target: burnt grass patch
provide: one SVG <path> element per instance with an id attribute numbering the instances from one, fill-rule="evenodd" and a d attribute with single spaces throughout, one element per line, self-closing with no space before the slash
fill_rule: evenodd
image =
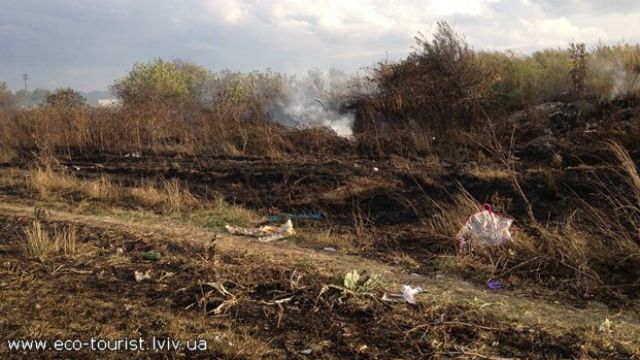
<path id="1" fill-rule="evenodd" d="M 198 257 L 193 247 L 173 246 L 170 251 L 162 247 L 162 238 L 151 239 L 128 232 L 88 226 L 78 227 L 78 237 L 85 250 L 75 255 L 37 259 L 25 257 L 19 250 L 24 220 L 2 217 L 0 227 L 5 235 L 1 243 L 2 301 L 0 305 L 3 315 L 0 330 L 10 338 L 84 338 L 90 334 L 104 338 L 147 337 L 202 338 L 209 342 L 209 351 L 205 353 L 182 352 L 167 356 L 198 358 L 317 358 L 322 359 L 347 358 L 380 359 L 392 356 L 406 358 L 472 356 L 477 352 L 509 357 L 536 358 L 569 358 L 585 355 L 579 344 L 589 341 L 585 329 L 573 329 L 567 334 L 554 334 L 543 328 L 518 326 L 508 319 L 498 317 L 471 304 L 456 304 L 431 300 L 414 305 L 390 305 L 379 300 L 380 290 L 374 290 L 373 296 L 353 294 L 325 288 L 336 280 L 308 269 L 304 270 L 235 253 L 215 255 L 207 259 Z M 143 261 L 138 255 L 149 247 L 147 243 L 164 254 L 159 261 Z M 631 356 L 619 350 L 598 349 L 590 356 L 615 358 Z M 150 273 L 152 278 L 138 282 L 134 276 L 135 271 Z M 3 358 L 21 357 L 29 354 L 10 353 L 3 347 Z M 122 353 L 101 353 L 106 358 L 119 358 Z M 56 358 L 59 354 L 50 352 L 42 354 L 44 358 Z M 136 357 L 149 358 L 154 356 L 137 352 Z M 215 289 L 220 285 L 224 292 Z"/>

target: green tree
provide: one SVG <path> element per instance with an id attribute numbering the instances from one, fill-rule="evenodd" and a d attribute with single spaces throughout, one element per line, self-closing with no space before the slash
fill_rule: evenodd
<path id="1" fill-rule="evenodd" d="M 144 103 L 158 101 L 171 104 L 181 104 L 189 102 L 203 102 L 205 95 L 204 86 L 212 75 L 208 69 L 191 63 L 179 60 L 166 62 L 161 59 L 157 59 L 149 62 L 136 63 L 126 77 L 117 81 L 109 89 L 126 104 Z"/>
<path id="2" fill-rule="evenodd" d="M 54 93 L 47 96 L 46 101 L 47 105 L 48 105 L 65 109 L 79 108 L 85 105 L 86 99 L 77 91 L 73 89 L 69 88 L 57 88 Z"/>
<path id="3" fill-rule="evenodd" d="M 18 100 L 14 94 L 10 91 L 4 82 L 0 82 L 0 109 L 5 110 L 11 110 L 15 108 L 18 102 Z"/>

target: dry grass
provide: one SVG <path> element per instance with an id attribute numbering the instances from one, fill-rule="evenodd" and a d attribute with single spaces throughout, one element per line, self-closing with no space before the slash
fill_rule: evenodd
<path id="1" fill-rule="evenodd" d="M 341 233 L 330 228 L 326 230 L 314 230 L 299 232 L 298 233 L 295 238 L 299 244 L 316 248 L 333 248 L 339 250 L 348 252 L 360 250 L 362 249 L 366 242 L 358 237 L 348 233 Z"/>
<path id="2" fill-rule="evenodd" d="M 49 198 L 56 193 L 63 192 L 67 193 L 81 188 L 81 183 L 79 179 L 72 175 L 65 172 L 57 172 L 49 167 L 37 167 L 32 169 L 29 175 L 29 187 L 38 194 L 40 198 L 45 199 Z"/>
<path id="3" fill-rule="evenodd" d="M 36 193 L 40 199 L 51 199 L 57 196 L 77 192 L 93 200 L 111 201 L 117 204 L 124 204 L 132 200 L 136 203 L 146 207 L 159 208 L 165 213 L 182 212 L 199 206 L 200 202 L 191 192 L 176 179 L 164 180 L 157 186 L 149 183 L 139 187 L 124 187 L 112 182 L 107 176 L 103 175 L 94 180 L 83 180 L 66 171 L 55 171 L 50 167 L 35 167 L 28 173 L 29 188 Z"/>
<path id="4" fill-rule="evenodd" d="M 25 251 L 29 256 L 38 257 L 44 257 L 55 254 L 73 255 L 76 254 L 76 245 L 77 241 L 76 230 L 73 225 L 61 230 L 55 229 L 52 235 L 45 229 L 39 220 L 34 220 L 30 226 L 25 229 Z"/>
<path id="5" fill-rule="evenodd" d="M 188 188 L 184 187 L 179 181 L 175 179 L 163 180 L 160 190 L 163 200 L 163 212 L 180 212 L 198 205 L 198 201 L 191 193 Z"/>
<path id="6" fill-rule="evenodd" d="M 101 175 L 99 179 L 87 181 L 83 182 L 83 185 L 81 189 L 83 193 L 92 199 L 101 200 L 118 197 L 120 188 L 112 183 L 105 175 Z"/>
<path id="7" fill-rule="evenodd" d="M 164 201 L 163 195 L 159 189 L 152 183 L 147 183 L 143 185 L 129 189 L 129 194 L 133 201 L 144 206 L 151 207 L 157 207 L 161 205 Z"/>
<path id="8" fill-rule="evenodd" d="M 456 247 L 458 245 L 455 236 L 470 216 L 481 209 L 481 204 L 464 189 L 460 189 L 459 194 L 453 196 L 451 203 L 446 203 L 430 200 L 434 209 L 431 216 L 423 221 L 423 225 L 426 229 L 428 233 L 437 238 L 447 241 L 452 241 Z"/>
<path id="9" fill-rule="evenodd" d="M 199 226 L 208 227 L 221 227 L 227 224 L 242 226 L 248 226 L 257 223 L 260 218 L 255 212 L 232 204 L 230 204 L 221 198 L 217 198 L 212 204 L 202 204 L 202 208 L 195 211 L 191 212 L 186 215 L 187 220 Z"/>

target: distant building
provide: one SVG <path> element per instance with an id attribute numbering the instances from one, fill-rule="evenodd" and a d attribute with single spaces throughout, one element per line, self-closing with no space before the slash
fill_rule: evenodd
<path id="1" fill-rule="evenodd" d="M 122 102 L 118 99 L 99 99 L 97 105 L 99 107 L 115 107 L 120 105 L 121 103 Z"/>

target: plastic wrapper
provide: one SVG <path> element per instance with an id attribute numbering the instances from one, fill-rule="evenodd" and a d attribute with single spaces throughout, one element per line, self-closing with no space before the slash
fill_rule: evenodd
<path id="1" fill-rule="evenodd" d="M 502 245 L 511 241 L 512 239 L 509 229 L 513 221 L 513 219 L 494 213 L 490 205 L 484 203 L 483 208 L 485 209 L 470 216 L 458 233 L 456 237 L 460 243 L 460 252 L 464 251 L 465 245 L 470 244 L 475 247 L 492 247 Z"/>

